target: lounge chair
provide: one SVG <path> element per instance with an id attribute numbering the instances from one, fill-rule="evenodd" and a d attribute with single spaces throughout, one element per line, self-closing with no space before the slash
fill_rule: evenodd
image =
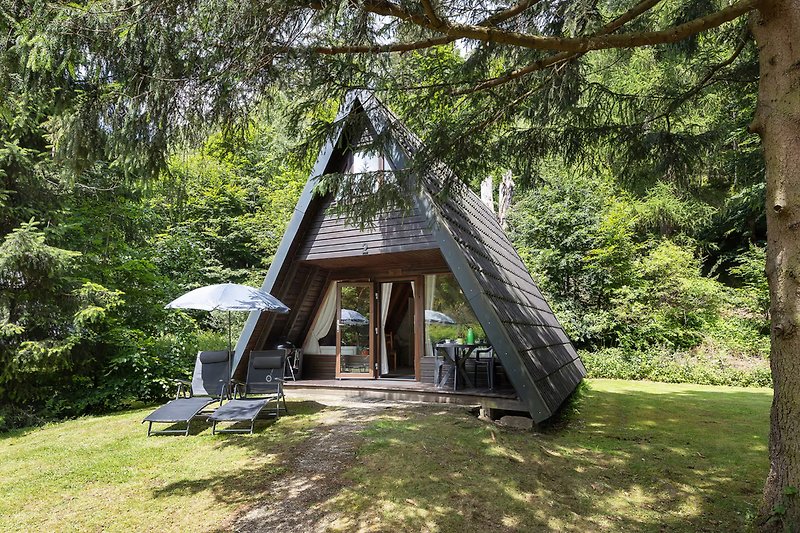
<path id="1" fill-rule="evenodd" d="M 216 401 L 220 401 L 229 395 L 228 359 L 229 355 L 228 351 L 204 351 L 198 353 L 193 374 L 192 380 L 175 380 L 178 384 L 178 391 L 175 399 L 160 407 L 144 419 L 142 423 L 148 422 L 148 437 L 155 434 L 181 434 L 188 436 L 192 419 L 208 406 Z M 185 429 L 168 429 L 152 431 L 153 423 L 177 424 L 186 423 Z"/>
<path id="2" fill-rule="evenodd" d="M 207 418 L 212 424 L 212 434 L 221 433 L 253 433 L 255 420 L 270 402 L 275 402 L 275 417 L 279 418 L 281 410 L 288 413 L 283 388 L 286 350 L 269 350 L 267 351 L 252 351 L 248 363 L 247 379 L 245 383 L 237 383 L 236 392 L 237 397 L 218 408 Z M 250 422 L 249 428 L 239 428 L 233 427 L 217 430 L 216 425 L 220 422 Z"/>

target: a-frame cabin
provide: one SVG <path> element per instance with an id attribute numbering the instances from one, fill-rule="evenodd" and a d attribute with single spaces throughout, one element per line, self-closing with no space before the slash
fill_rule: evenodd
<path id="1" fill-rule="evenodd" d="M 334 172 L 398 171 L 422 145 L 370 92 L 350 92 L 337 117 L 339 128 L 322 149 L 262 287 L 292 308 L 287 315 L 252 312 L 237 343 L 233 365 L 241 372 L 251 350 L 269 348 L 287 341 L 303 348 L 303 379 L 404 379 L 432 383 L 435 367 L 432 344 L 442 339 L 469 336 L 488 341 L 496 355 L 495 386 L 511 388 L 537 423 L 551 416 L 582 380 L 585 370 L 575 350 L 491 210 L 467 187 L 456 187 L 443 199 L 437 195 L 437 184 L 450 170 L 436 164 L 421 181 L 423 191 L 408 190 L 414 205 L 413 214 L 386 213 L 364 230 L 348 225 L 344 218 L 328 211 L 334 198 L 314 194 L 317 177 Z M 358 149 L 364 138 L 381 140 L 381 153 Z M 479 382 L 489 369 L 470 368 L 471 377 Z M 344 120 L 358 115 L 359 120 Z"/>

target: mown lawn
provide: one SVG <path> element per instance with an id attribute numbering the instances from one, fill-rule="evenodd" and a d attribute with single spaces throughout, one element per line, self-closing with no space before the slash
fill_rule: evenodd
<path id="1" fill-rule="evenodd" d="M 345 487 L 321 503 L 326 529 L 346 531 L 653 531 L 737 531 L 745 528 L 757 502 L 767 468 L 766 441 L 771 390 L 600 380 L 591 380 L 571 418 L 537 434 L 502 429 L 475 419 L 464 410 L 416 405 L 377 410 L 367 425 L 354 462 L 344 471 Z M 251 436 L 211 436 L 207 429 L 189 437 L 145 437 L 145 427 L 138 424 L 146 410 L 82 419 L 0 436 L 0 530 L 230 530 L 234 519 L 251 505 L 279 500 L 268 488 L 289 472 L 304 441 L 322 429 L 327 414 L 342 408 L 324 408 L 312 402 L 290 402 L 290 409 L 303 414 L 286 417 Z"/>
<path id="2" fill-rule="evenodd" d="M 328 505 L 344 515 L 338 529 L 458 531 L 739 531 L 749 527 L 767 470 L 767 438 L 771 390 L 604 380 L 591 380 L 580 402 L 579 412 L 566 426 L 557 424 L 536 437 L 521 432 L 501 431 L 468 417 L 446 418 L 435 412 L 418 417 L 412 412 L 374 423 L 358 464 L 349 474 L 354 484 Z"/>
<path id="3" fill-rule="evenodd" d="M 291 406 L 296 416 L 285 417 L 254 436 L 212 436 L 205 423 L 195 422 L 195 434 L 188 437 L 146 437 L 146 426 L 139 423 L 152 408 L 106 416 L 88 417 L 31 430 L 0 434 L 0 531 L 61 531 L 65 530 L 114 531 L 199 531 L 226 527 L 226 522 L 239 507 L 269 496 L 265 491 L 271 481 L 285 470 L 291 447 L 304 440 L 315 425 L 314 405 L 293 402 Z"/>

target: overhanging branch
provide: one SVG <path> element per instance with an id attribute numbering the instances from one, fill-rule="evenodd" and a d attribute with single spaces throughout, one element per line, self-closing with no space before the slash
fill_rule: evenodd
<path id="1" fill-rule="evenodd" d="M 497 12 L 489 17 L 480 24 L 482 26 L 495 26 L 520 14 L 538 2 L 540 0 L 521 0 L 521 1 L 504 10 Z"/>
<path id="2" fill-rule="evenodd" d="M 332 55 L 352 53 L 390 53 L 397 52 L 401 53 L 416 50 L 429 48 L 450 43 L 457 39 L 454 37 L 449 37 L 445 36 L 404 43 L 394 43 L 383 45 L 353 45 L 318 47 L 311 47 L 310 52 L 326 55 Z"/>
<path id="3" fill-rule="evenodd" d="M 504 84 L 536 71 L 539 71 L 551 66 L 580 57 L 584 52 L 561 52 L 536 61 L 526 66 L 480 83 L 469 89 L 457 92 L 454 94 L 465 94 L 484 90 Z M 606 35 L 612 33 L 627 23 L 653 8 L 663 0 L 644 0 L 639 3 L 601 28 L 594 36 Z"/>
<path id="4" fill-rule="evenodd" d="M 740 0 L 730 6 L 708 15 L 665 30 L 650 32 L 641 32 L 572 38 L 552 37 L 541 36 L 472 25 L 452 24 L 446 29 L 446 34 L 451 37 L 473 39 L 481 41 L 512 45 L 526 48 L 570 52 L 586 52 L 592 50 L 633 47 L 674 43 L 700 32 L 716 27 L 735 19 L 757 7 L 761 0 Z"/>
<path id="5" fill-rule="evenodd" d="M 674 43 L 700 32 L 722 25 L 758 7 L 762 0 L 740 0 L 729 6 L 713 13 L 664 30 L 649 32 L 636 32 L 621 34 L 596 35 L 589 37 L 556 37 L 536 35 L 511 31 L 489 26 L 451 23 L 445 21 L 433 22 L 423 15 L 409 12 L 399 5 L 387 0 L 364 0 L 360 8 L 370 13 L 391 17 L 434 31 L 452 40 L 467 39 L 517 46 L 525 48 L 563 52 L 584 52 L 603 49 L 622 48 Z M 344 50 L 352 49 L 347 46 L 338 48 Z M 376 47 L 368 47 L 371 51 Z"/>

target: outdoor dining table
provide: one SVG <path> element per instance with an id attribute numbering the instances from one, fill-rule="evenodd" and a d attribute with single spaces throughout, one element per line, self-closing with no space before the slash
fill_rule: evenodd
<path id="1" fill-rule="evenodd" d="M 441 388 L 442 384 L 447 382 L 451 371 L 455 373 L 454 377 L 453 390 L 457 390 L 458 384 L 459 374 L 462 375 L 466 385 L 470 388 L 476 387 L 468 375 L 465 365 L 471 354 L 478 348 L 491 348 L 491 344 L 483 343 L 464 344 L 452 342 L 441 342 L 436 344 L 436 348 L 442 348 L 442 350 L 452 362 L 453 366 L 448 370 L 446 374 L 437 381 L 436 386 Z"/>

